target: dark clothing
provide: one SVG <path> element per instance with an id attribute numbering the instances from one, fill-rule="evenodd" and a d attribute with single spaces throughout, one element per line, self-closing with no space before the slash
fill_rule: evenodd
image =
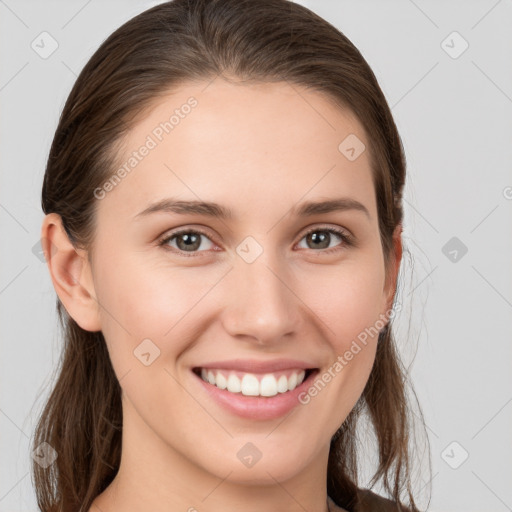
<path id="1" fill-rule="evenodd" d="M 399 512 L 396 503 L 373 492 L 368 489 L 358 489 L 359 503 L 352 512 Z M 402 507 L 403 512 L 410 512 L 410 508 Z"/>

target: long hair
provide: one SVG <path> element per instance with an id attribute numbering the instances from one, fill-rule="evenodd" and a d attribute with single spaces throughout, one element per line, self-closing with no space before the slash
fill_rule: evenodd
<path id="1" fill-rule="evenodd" d="M 406 166 L 403 146 L 389 107 L 375 76 L 360 52 L 338 29 L 308 9 L 288 0 L 176 0 L 156 5 L 128 21 L 110 35 L 88 61 L 76 81 L 63 108 L 48 157 L 42 189 L 42 208 L 45 214 L 54 212 L 60 215 L 64 228 L 75 248 L 90 248 L 94 239 L 96 198 L 93 191 L 114 174 L 118 145 L 143 112 L 171 90 L 189 81 L 234 77 L 243 81 L 288 82 L 324 94 L 341 107 L 352 111 L 363 126 L 368 139 L 373 183 L 377 201 L 380 237 L 387 269 L 393 251 L 392 234 L 403 218 L 402 199 Z M 102 333 L 85 331 L 70 317 L 57 296 L 57 310 L 63 334 L 63 348 L 53 387 L 40 415 L 33 438 L 33 449 L 46 442 L 59 454 L 54 463 L 45 468 L 33 461 L 32 472 L 38 505 L 43 512 L 72 512 L 88 510 L 93 500 L 111 483 L 119 468 L 121 456 L 122 424 L 121 388 L 113 369 Z M 405 493 L 412 510 L 417 510 L 411 488 L 409 399 L 406 392 L 407 374 L 398 356 L 391 323 L 380 332 L 374 365 L 361 397 L 331 441 L 327 473 L 328 495 L 340 506 L 351 509 L 358 504 L 358 469 L 361 454 L 357 444 L 358 418 L 366 412 L 378 445 L 377 469 L 370 485 L 380 480 L 400 511 Z"/>

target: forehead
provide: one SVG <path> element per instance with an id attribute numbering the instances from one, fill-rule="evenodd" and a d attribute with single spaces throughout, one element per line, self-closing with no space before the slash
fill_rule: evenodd
<path id="1" fill-rule="evenodd" d="M 373 217 L 375 208 L 368 144 L 363 128 L 351 111 L 337 106 L 325 95 L 287 82 L 265 83 L 230 83 L 218 78 L 211 82 L 201 82 L 184 84 L 154 101 L 152 105 L 127 134 L 118 155 L 118 168 L 124 168 L 123 177 L 113 186 L 99 206 L 103 210 L 133 217 L 149 203 L 170 196 L 193 200 L 208 200 L 226 204 L 234 212 L 246 213 L 252 209 L 275 212 L 276 200 L 282 206 L 321 196 L 326 198 L 346 195 L 365 203 Z M 357 158 L 348 158 L 346 150 L 354 147 Z"/>

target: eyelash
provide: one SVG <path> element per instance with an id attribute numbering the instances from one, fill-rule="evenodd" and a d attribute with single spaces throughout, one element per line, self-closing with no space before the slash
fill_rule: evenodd
<path id="1" fill-rule="evenodd" d="M 313 250 L 311 251 L 315 252 L 331 254 L 355 245 L 352 235 L 347 234 L 347 232 L 340 229 L 331 227 L 327 228 L 315 227 L 305 233 L 300 240 L 312 233 L 319 232 L 327 232 L 339 236 L 343 242 L 343 243 L 337 246 L 317 251 Z M 164 249 L 184 256 L 185 257 L 197 257 L 202 251 L 198 251 L 187 254 L 187 252 L 182 250 L 168 247 L 166 244 L 176 237 L 183 234 L 199 234 L 204 236 L 209 239 L 210 239 L 207 233 L 199 229 L 184 229 L 171 233 L 158 241 L 158 246 Z"/>

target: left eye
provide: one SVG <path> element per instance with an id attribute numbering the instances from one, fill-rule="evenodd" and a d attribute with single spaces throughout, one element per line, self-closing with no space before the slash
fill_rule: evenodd
<path id="1" fill-rule="evenodd" d="M 347 246 L 351 244 L 351 239 L 349 235 L 343 231 L 333 228 L 316 228 L 306 233 L 303 238 L 308 242 L 316 244 L 316 248 L 325 249 L 330 249 L 322 252 L 331 252 L 331 249 L 337 250 L 341 249 L 343 245 Z M 333 247 L 329 247 L 329 243 L 333 240 L 331 235 L 335 235 L 337 237 L 342 240 L 343 243 L 337 246 Z"/>
<path id="2" fill-rule="evenodd" d="M 159 242 L 159 246 L 166 248 L 170 248 L 185 256 L 194 256 L 199 250 L 202 245 L 202 237 L 209 241 L 210 246 L 205 249 L 211 249 L 213 243 L 206 234 L 201 231 L 188 229 L 176 232 L 166 237 Z M 333 228 L 316 228 L 309 231 L 302 237 L 301 241 L 304 240 L 308 243 L 313 244 L 313 249 L 328 249 L 320 252 L 329 252 L 342 250 L 344 246 L 350 246 L 352 242 L 349 234 L 341 230 Z M 329 247 L 333 234 L 343 242 L 333 247 Z M 176 247 L 170 244 L 176 242 Z"/>

